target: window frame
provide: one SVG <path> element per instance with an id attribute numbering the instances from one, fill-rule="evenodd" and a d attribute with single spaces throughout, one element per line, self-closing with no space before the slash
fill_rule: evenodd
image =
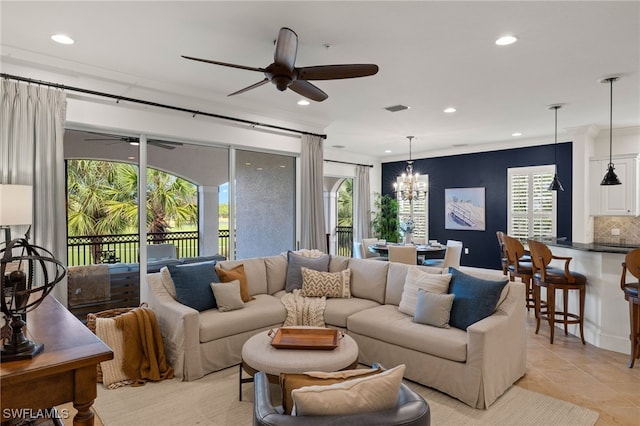
<path id="1" fill-rule="evenodd" d="M 507 230 L 508 234 L 517 238 L 550 237 L 555 237 L 557 234 L 557 191 L 547 190 L 555 172 L 555 165 L 540 165 L 538 166 L 531 166 L 507 168 Z M 527 180 L 527 199 L 526 203 L 527 207 L 525 212 L 515 211 L 513 207 L 515 200 L 513 184 L 513 176 L 526 176 Z M 551 224 L 548 232 L 540 235 L 536 235 L 536 221 L 547 219 L 551 218 Z M 535 210 L 535 206 L 545 202 L 544 198 L 539 197 L 544 194 L 545 197 L 551 196 L 551 211 L 545 211 Z M 527 233 L 526 237 L 515 223 L 516 218 L 527 218 L 527 223 L 526 227 Z M 543 175 L 541 183 L 537 183 L 536 178 Z"/>

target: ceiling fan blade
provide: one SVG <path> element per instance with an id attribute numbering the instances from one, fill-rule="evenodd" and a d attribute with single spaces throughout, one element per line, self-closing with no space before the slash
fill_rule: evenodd
<path id="1" fill-rule="evenodd" d="M 342 65 L 336 65 L 314 66 L 298 68 L 298 80 L 324 80 L 341 79 L 362 77 L 374 75 L 378 72 L 378 66 L 374 64 L 346 64 Z"/>
<path id="2" fill-rule="evenodd" d="M 261 81 L 235 92 L 228 95 L 228 96 L 232 96 L 243 93 L 245 92 L 261 86 L 265 84 L 270 81 L 266 78 Z"/>
<path id="3" fill-rule="evenodd" d="M 176 148 L 177 144 L 163 143 L 165 142 L 157 141 L 148 141 L 148 145 L 150 145 L 169 150 L 172 150 Z"/>
<path id="4" fill-rule="evenodd" d="M 264 72 L 263 68 L 250 67 L 246 66 L 222 62 L 199 58 L 181 55 L 183 58 L 212 64 L 241 69 L 260 72 Z"/>
<path id="5" fill-rule="evenodd" d="M 323 91 L 314 85 L 306 81 L 302 80 L 296 80 L 288 87 L 293 91 L 305 97 L 318 102 L 324 101 L 329 96 Z"/>
<path id="6" fill-rule="evenodd" d="M 281 66 L 285 67 L 290 71 L 294 69 L 297 52 L 297 43 L 298 45 L 297 34 L 292 30 L 283 26 L 279 32 L 278 38 L 276 42 L 276 47 L 274 55 L 274 63 Z"/>

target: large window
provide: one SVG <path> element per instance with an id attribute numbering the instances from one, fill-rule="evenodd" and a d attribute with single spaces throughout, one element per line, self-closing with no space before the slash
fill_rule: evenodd
<path id="1" fill-rule="evenodd" d="M 512 168 L 508 168 L 508 234 L 516 238 L 524 239 L 534 237 L 556 236 L 556 192 L 547 189 L 553 178 L 554 170 L 554 165 L 543 166 Z"/>

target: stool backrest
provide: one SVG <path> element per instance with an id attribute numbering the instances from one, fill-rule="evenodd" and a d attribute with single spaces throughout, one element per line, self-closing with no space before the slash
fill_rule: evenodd
<path id="1" fill-rule="evenodd" d="M 543 243 L 533 240 L 528 240 L 528 244 L 531 255 L 532 262 L 534 271 L 537 270 L 546 270 L 546 266 L 551 262 L 553 256 L 551 251 L 548 246 Z"/>
<path id="2" fill-rule="evenodd" d="M 526 252 L 521 242 L 517 239 L 507 235 L 502 235 L 505 243 L 505 249 L 507 256 L 508 264 L 514 266 L 514 272 L 518 273 L 519 264 L 519 260 Z"/>
<path id="3" fill-rule="evenodd" d="M 640 249 L 635 249 L 628 253 L 625 258 L 625 262 L 623 264 L 623 268 L 625 267 L 633 276 L 640 280 Z M 623 271 L 623 280 L 624 278 L 624 269 Z"/>

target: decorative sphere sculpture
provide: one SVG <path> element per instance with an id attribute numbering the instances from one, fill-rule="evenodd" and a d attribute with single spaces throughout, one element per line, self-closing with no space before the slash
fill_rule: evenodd
<path id="1" fill-rule="evenodd" d="M 2 362 L 23 359 L 30 359 L 43 350 L 43 343 L 37 344 L 29 339 L 23 334 L 23 329 L 26 324 L 26 313 L 36 308 L 53 289 L 55 285 L 63 279 L 66 274 L 66 269 L 62 263 L 55 259 L 49 251 L 41 247 L 29 244 L 26 238 L 11 240 L 0 252 L 0 307 L 6 322 L 5 326 L 10 332 L 3 336 L 3 342 L 0 359 Z M 8 273 L 9 266 L 14 265 L 18 267 Z M 19 252 L 18 256 L 13 254 Z"/>

